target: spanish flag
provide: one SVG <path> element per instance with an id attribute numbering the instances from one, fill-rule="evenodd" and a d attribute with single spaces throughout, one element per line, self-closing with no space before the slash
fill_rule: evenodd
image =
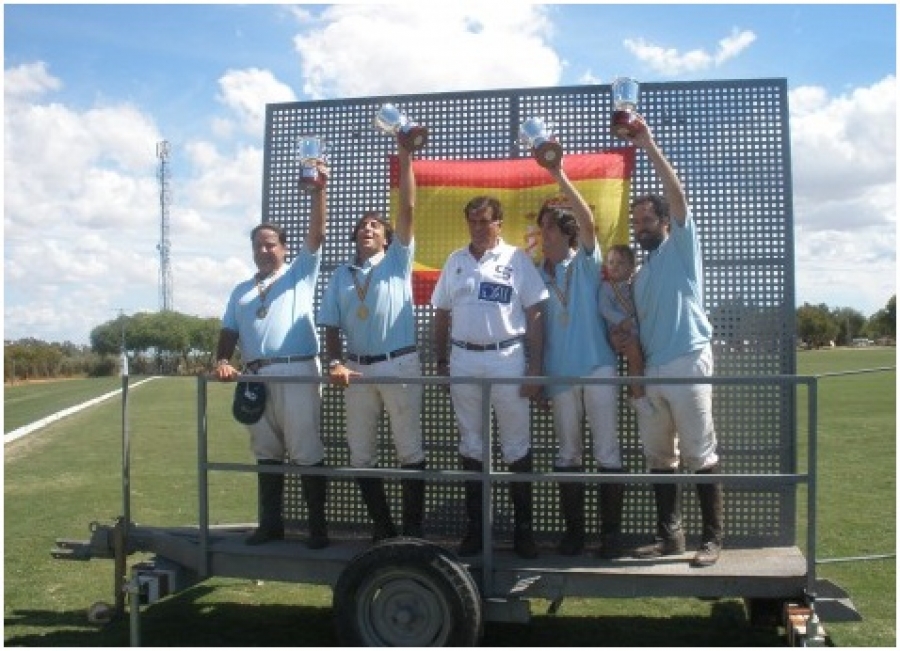
<path id="1" fill-rule="evenodd" d="M 529 252 L 537 263 L 541 257 L 540 234 L 536 222 L 537 213 L 544 201 L 559 195 L 558 185 L 546 170 L 529 158 L 478 160 L 415 160 L 413 166 L 417 183 L 416 220 L 415 229 L 416 255 L 413 283 L 415 305 L 427 304 L 444 262 L 452 251 L 467 244 L 470 238 L 462 209 L 472 197 L 488 195 L 498 198 L 505 212 L 501 234 L 504 240 Z M 599 244 L 604 255 L 611 245 L 629 242 L 628 218 L 630 181 L 634 164 L 634 148 L 621 148 L 593 154 L 567 154 L 564 160 L 565 172 L 593 211 Z M 397 214 L 399 199 L 399 165 L 395 155 L 390 159 L 390 208 L 392 216 Z"/>

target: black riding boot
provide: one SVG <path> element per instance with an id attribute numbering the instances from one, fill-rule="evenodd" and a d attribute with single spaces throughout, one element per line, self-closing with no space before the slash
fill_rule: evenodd
<path id="1" fill-rule="evenodd" d="M 478 554 L 482 551 L 483 486 L 481 481 L 465 481 L 465 504 L 467 520 L 466 531 L 457 551 L 460 556 L 470 556 Z M 463 471 L 481 472 L 483 468 L 482 462 L 461 455 L 460 459 Z"/>
<path id="2" fill-rule="evenodd" d="M 283 498 L 284 475 L 275 473 L 258 473 L 258 494 L 259 526 L 244 542 L 248 545 L 260 545 L 271 541 L 284 539 L 284 527 L 282 514 Z M 274 460 L 258 460 L 258 465 L 273 466 L 280 466 L 282 462 Z"/>
<path id="3" fill-rule="evenodd" d="M 597 552 L 597 556 L 606 560 L 613 560 L 621 557 L 623 553 L 621 538 L 621 529 L 625 487 L 623 484 L 603 483 L 599 489 L 600 533 L 600 546 Z M 600 472 L 622 473 L 622 469 L 601 469 Z"/>
<path id="4" fill-rule="evenodd" d="M 425 481 L 421 479 L 401 479 L 402 506 L 402 531 L 404 536 L 422 538 L 424 534 L 423 527 L 425 504 Z M 418 463 L 402 465 L 401 468 L 412 470 L 424 470 L 427 462 L 423 461 Z"/>
<path id="5" fill-rule="evenodd" d="M 390 509 L 385 493 L 383 479 L 375 477 L 359 477 L 357 480 L 363 500 L 373 524 L 372 534 L 372 542 L 376 543 L 382 540 L 395 537 L 398 535 L 392 520 Z"/>
<path id="6" fill-rule="evenodd" d="M 323 476 L 301 475 L 301 489 L 308 508 L 309 538 L 306 545 L 312 549 L 320 549 L 326 547 L 330 542 L 327 533 L 326 507 L 327 495 L 327 478 Z M 313 465 L 319 467 L 324 467 L 324 461 Z"/>
<path id="7" fill-rule="evenodd" d="M 509 486 L 510 494 L 514 509 L 514 552 L 522 558 L 530 559 L 538 557 L 538 553 L 533 534 L 533 508 L 532 487 L 530 482 L 511 482 Z M 510 472 L 517 473 L 528 473 L 532 471 L 532 456 L 530 450 L 525 456 L 509 465 Z"/>
<path id="8" fill-rule="evenodd" d="M 717 563 L 723 544 L 723 528 L 724 506 L 723 486 L 719 483 L 707 484 L 696 484 L 696 489 L 700 507 L 702 520 L 702 536 L 701 545 L 690 564 L 695 567 L 707 567 Z M 720 474 L 720 467 L 718 463 L 708 469 L 697 471 L 697 474 Z"/>
<path id="9" fill-rule="evenodd" d="M 685 552 L 685 538 L 682 526 L 680 505 L 681 499 L 680 485 L 672 483 L 653 485 L 657 515 L 657 532 L 653 543 L 634 550 L 634 556 L 641 558 L 657 558 L 662 556 L 679 555 Z M 675 470 L 651 470 L 656 474 L 675 474 Z"/>
<path id="10" fill-rule="evenodd" d="M 574 556 L 582 553 L 585 543 L 585 485 L 581 483 L 560 482 L 558 486 L 560 507 L 565 524 L 565 533 L 558 545 L 557 551 L 562 555 Z M 553 468 L 557 472 L 581 473 L 584 469 L 579 466 L 565 467 L 557 466 Z"/>

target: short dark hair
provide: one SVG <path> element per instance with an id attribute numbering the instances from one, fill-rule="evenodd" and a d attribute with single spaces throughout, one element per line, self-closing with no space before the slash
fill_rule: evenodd
<path id="1" fill-rule="evenodd" d="M 568 243 L 571 248 L 577 245 L 579 230 L 579 226 L 570 203 L 566 199 L 556 197 L 544 201 L 536 219 L 538 226 L 542 226 L 544 219 L 552 219 L 562 233 L 568 237 Z"/>
<path id="2" fill-rule="evenodd" d="M 492 208 L 492 221 L 503 221 L 503 210 L 499 200 L 490 196 L 481 195 L 473 198 L 467 203 L 463 210 L 466 219 L 472 212 L 486 208 Z"/>
<path id="3" fill-rule="evenodd" d="M 280 226 L 274 223 L 264 221 L 252 229 L 250 236 L 251 242 L 255 242 L 255 237 L 257 233 L 263 230 L 269 230 L 276 233 L 280 244 L 286 245 L 286 231 Z"/>
<path id="4" fill-rule="evenodd" d="M 394 230 L 392 225 L 380 212 L 373 210 L 369 210 L 364 213 L 357 221 L 353 229 L 351 237 L 351 242 L 355 242 L 360 229 L 366 221 L 371 220 L 377 221 L 383 225 L 385 232 L 386 247 L 392 242 Z"/>
<path id="5" fill-rule="evenodd" d="M 655 194 L 645 194 L 634 199 L 631 204 L 632 211 L 637 206 L 646 203 L 652 203 L 655 212 L 661 221 L 668 222 L 670 219 L 670 209 L 669 202 L 662 196 Z"/>
<path id="6" fill-rule="evenodd" d="M 633 248 L 626 244 L 617 244 L 611 246 L 607 252 L 607 256 L 613 252 L 617 252 L 623 255 L 633 267 L 636 263 L 636 256 Z"/>

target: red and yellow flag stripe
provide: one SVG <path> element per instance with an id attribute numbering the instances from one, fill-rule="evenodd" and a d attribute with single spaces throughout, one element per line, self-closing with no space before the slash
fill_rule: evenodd
<path id="1" fill-rule="evenodd" d="M 479 195 L 492 195 L 500 201 L 504 211 L 502 234 L 505 241 L 525 249 L 539 262 L 540 242 L 536 219 L 538 210 L 546 199 L 559 195 L 558 187 L 549 173 L 530 158 L 486 160 L 418 160 L 413 163 L 417 184 L 416 221 L 415 231 L 416 249 L 414 288 L 416 305 L 427 303 L 442 266 L 449 254 L 470 240 L 462 209 L 470 199 Z M 628 213 L 630 182 L 634 164 L 634 148 L 622 148 L 594 154 L 567 154 L 564 160 L 566 173 L 593 210 L 599 243 L 603 254 L 611 245 L 629 242 Z M 391 158 L 391 215 L 396 214 L 398 203 L 398 167 L 396 157 Z"/>

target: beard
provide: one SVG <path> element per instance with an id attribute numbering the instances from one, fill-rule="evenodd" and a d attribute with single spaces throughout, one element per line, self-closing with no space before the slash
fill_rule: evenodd
<path id="1" fill-rule="evenodd" d="M 638 236 L 637 240 L 642 249 L 646 251 L 655 251 L 665 239 L 663 235 L 659 233 L 649 233 L 645 232 Z"/>

